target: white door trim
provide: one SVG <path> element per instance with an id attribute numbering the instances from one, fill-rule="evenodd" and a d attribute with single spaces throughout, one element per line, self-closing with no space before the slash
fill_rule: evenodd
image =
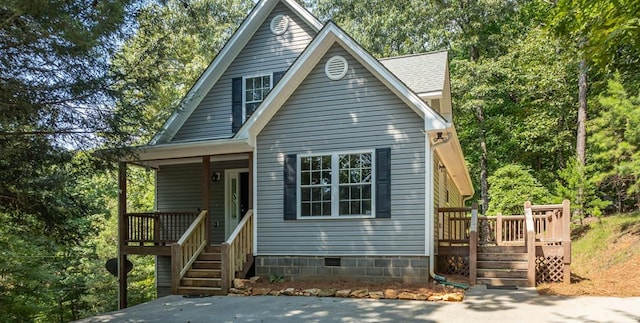
<path id="1" fill-rule="evenodd" d="M 248 168 L 238 168 L 234 169 L 225 169 L 224 177 L 225 181 L 224 190 L 225 234 L 225 240 L 229 237 L 235 228 L 238 223 L 241 216 L 243 215 L 239 214 L 240 192 L 240 173 L 247 173 L 249 172 Z M 237 182 L 236 189 L 237 198 L 236 202 L 239 203 L 236 205 L 238 214 L 236 214 L 235 221 L 231 219 L 232 214 L 231 187 L 232 179 L 235 178 Z"/>

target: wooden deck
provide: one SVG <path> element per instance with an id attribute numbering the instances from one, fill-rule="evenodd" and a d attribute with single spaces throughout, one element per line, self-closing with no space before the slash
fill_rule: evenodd
<path id="1" fill-rule="evenodd" d="M 469 276 L 471 284 L 475 284 L 477 280 L 490 281 L 484 277 L 487 271 L 478 272 L 479 266 L 492 266 L 493 271 L 488 276 L 506 273 L 505 281 L 511 280 L 514 271 L 521 270 L 522 262 L 526 265 L 526 286 L 533 286 L 541 282 L 570 282 L 571 246 L 569 222 L 570 218 L 569 202 L 565 200 L 562 204 L 552 205 L 531 205 L 528 201 L 524 206 L 524 214 L 505 216 L 501 214 L 494 216 L 478 216 L 476 208 L 442 208 L 438 210 L 438 220 L 442 228 L 438 233 L 438 270 L 443 273 Z"/>

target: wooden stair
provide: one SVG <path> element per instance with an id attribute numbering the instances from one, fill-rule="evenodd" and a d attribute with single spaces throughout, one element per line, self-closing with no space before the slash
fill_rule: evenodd
<path id="1" fill-rule="evenodd" d="M 221 253 L 220 246 L 207 246 L 188 270 L 185 275 L 181 280 L 178 289 L 178 294 L 183 295 L 201 296 L 218 295 L 222 295 L 226 294 L 221 287 Z"/>
<path id="2" fill-rule="evenodd" d="M 479 246 L 477 257 L 477 279 L 476 281 L 478 285 L 497 286 L 509 286 L 526 287 L 528 283 L 527 278 L 527 258 L 526 247 L 516 246 Z"/>

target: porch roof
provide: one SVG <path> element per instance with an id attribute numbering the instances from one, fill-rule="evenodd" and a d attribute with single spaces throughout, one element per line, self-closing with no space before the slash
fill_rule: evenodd
<path id="1" fill-rule="evenodd" d="M 121 161 L 140 164 L 147 166 L 153 166 L 167 160 L 177 160 L 205 156 L 228 155 L 253 152 L 254 147 L 250 145 L 247 139 L 239 139 L 234 138 L 230 139 L 218 139 L 194 141 L 180 142 L 132 147 L 132 154 L 122 159 Z"/>

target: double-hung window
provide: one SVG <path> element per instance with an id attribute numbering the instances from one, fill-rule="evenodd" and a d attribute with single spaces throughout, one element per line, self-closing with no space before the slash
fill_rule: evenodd
<path id="1" fill-rule="evenodd" d="M 266 75 L 249 77 L 244 77 L 243 86 L 243 107 L 242 116 L 243 122 L 248 119 L 257 108 L 267 95 L 273 86 L 272 81 L 273 79 L 271 74 Z"/>
<path id="2" fill-rule="evenodd" d="M 336 153 L 299 156 L 298 165 L 299 172 L 298 181 L 299 196 L 298 213 L 300 218 L 313 217 L 342 217 L 349 216 L 374 217 L 374 160 L 373 151 L 361 152 Z"/>

